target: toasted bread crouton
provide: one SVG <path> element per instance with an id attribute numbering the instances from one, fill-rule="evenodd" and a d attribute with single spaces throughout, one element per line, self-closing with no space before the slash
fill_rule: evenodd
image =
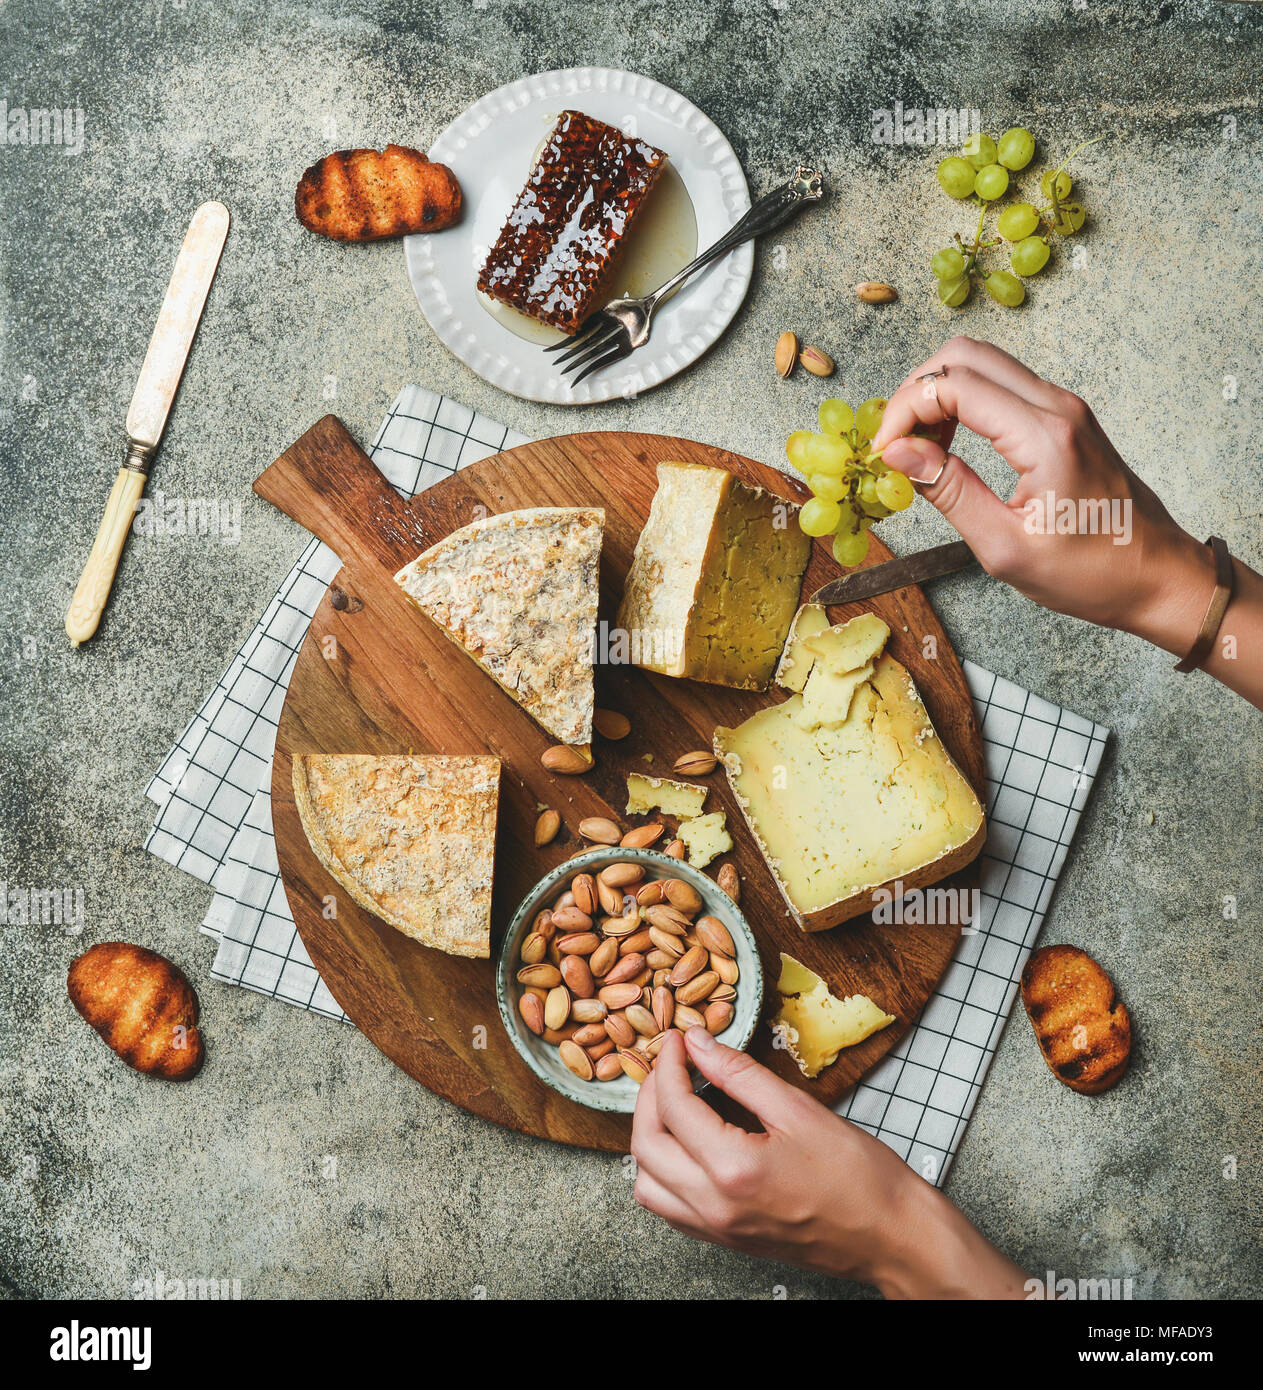
<path id="1" fill-rule="evenodd" d="M 371 149 L 342 150 L 326 156 L 305 171 L 294 195 L 296 216 L 309 230 L 341 241 L 362 242 L 444 229 L 459 219 L 462 201 L 460 185 L 448 167 L 430 162 L 419 150 L 392 144 L 381 153 Z"/>
<path id="2" fill-rule="evenodd" d="M 164 957 L 145 948 L 119 942 L 98 943 L 73 962 L 68 973 L 68 993 L 76 1009 L 125 1063 L 141 1072 L 176 1081 L 188 1080 L 198 1072 L 204 1059 L 204 1048 L 197 1025 L 199 1010 L 197 995 L 182 971 Z"/>
<path id="3" fill-rule="evenodd" d="M 1056 1078 L 1075 1091 L 1095 1095 L 1116 1084 L 1127 1068 L 1131 1046 L 1131 1024 L 1127 1009 L 1117 998 L 1114 983 L 1098 963 L 1080 948 L 1059 944 L 1034 951 L 1023 972 L 1020 992 L 1043 1056 Z"/>

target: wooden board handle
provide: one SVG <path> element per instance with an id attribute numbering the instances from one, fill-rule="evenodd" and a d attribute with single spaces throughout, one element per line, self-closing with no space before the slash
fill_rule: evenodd
<path id="1" fill-rule="evenodd" d="M 72 645 L 77 647 L 95 633 L 112 586 L 125 542 L 139 501 L 146 483 L 146 474 L 125 466 L 119 470 L 111 490 L 103 517 L 65 619 L 65 629 Z"/>
<path id="2" fill-rule="evenodd" d="M 257 478 L 252 489 L 329 546 L 348 567 L 367 557 L 398 569 L 430 544 L 407 502 L 400 497 L 336 416 L 330 414 L 319 420 Z"/>

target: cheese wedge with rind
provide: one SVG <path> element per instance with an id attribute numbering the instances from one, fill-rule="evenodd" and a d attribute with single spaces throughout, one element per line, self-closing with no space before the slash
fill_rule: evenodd
<path id="1" fill-rule="evenodd" d="M 823 721 L 806 711 L 803 693 L 757 712 L 736 729 L 716 728 L 714 744 L 739 805 L 792 916 L 804 930 L 824 930 L 871 909 L 880 894 L 905 893 L 941 880 L 977 856 L 985 837 L 985 820 L 977 797 L 941 743 L 907 671 L 880 648 L 888 628 L 871 614 L 834 629 L 819 626 L 819 615 L 804 610 L 792 628 L 781 673 L 792 683 L 802 677 L 804 689 L 823 672 L 845 688 L 848 663 L 872 660 L 872 674 L 851 689 L 846 713 Z"/>
<path id="2" fill-rule="evenodd" d="M 658 465 L 658 484 L 648 520 L 637 542 L 616 624 L 627 635 L 634 663 L 661 674 L 747 689 L 765 689 L 774 673 L 796 607 L 812 544 L 797 524 L 797 506 L 761 488 L 749 486 L 726 470 L 698 464 L 665 462 Z"/>
<path id="3" fill-rule="evenodd" d="M 647 814 L 658 809 L 670 816 L 683 820 L 695 818 L 701 815 L 709 789 L 704 785 L 651 776 L 647 774 L 633 773 L 626 777 L 628 796 L 626 814 Z"/>
<path id="4" fill-rule="evenodd" d="M 293 758 L 292 783 L 299 817 L 312 849 L 327 872 L 360 906 L 412 939 L 454 955 L 485 958 L 490 954 L 490 921 L 500 762 L 491 756 L 403 756 L 299 754 Z"/>
<path id="5" fill-rule="evenodd" d="M 865 995 L 858 994 L 842 998 L 833 995 L 824 980 L 792 957 L 782 952 L 777 991 L 781 997 L 779 1008 L 769 1021 L 773 1031 L 783 1030 L 785 1044 L 806 1077 L 813 1078 L 833 1062 L 844 1048 L 855 1045 L 894 1022 L 896 1017 L 887 1013 Z"/>
<path id="6" fill-rule="evenodd" d="M 420 555 L 394 577 L 413 602 L 515 700 L 537 723 L 562 744 L 582 745 L 591 742 L 594 701 L 593 665 L 604 510 L 597 508 L 534 508 L 494 515 L 462 527 Z"/>

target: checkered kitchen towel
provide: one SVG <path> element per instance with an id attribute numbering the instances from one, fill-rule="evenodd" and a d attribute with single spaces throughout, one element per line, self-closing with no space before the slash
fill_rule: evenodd
<path id="1" fill-rule="evenodd" d="M 982 905 L 977 930 L 963 938 L 957 955 L 914 1029 L 839 1106 L 839 1112 L 877 1135 L 932 1181 L 941 1182 L 968 1122 L 1100 762 L 1108 730 L 965 661 L 964 668 L 983 730 L 988 778 L 989 838 L 982 857 Z M 146 848 L 215 888 L 202 929 L 219 943 L 212 975 L 349 1023 L 312 964 L 298 936 L 280 883 L 270 817 L 270 771 L 276 728 L 293 664 L 316 606 L 340 566 L 336 556 L 319 541 L 310 542 L 258 624 L 151 781 L 146 793 L 160 808 Z M 462 467 L 520 443 L 526 437 L 418 386 L 401 391 L 368 452 L 400 493 L 410 497 Z"/>

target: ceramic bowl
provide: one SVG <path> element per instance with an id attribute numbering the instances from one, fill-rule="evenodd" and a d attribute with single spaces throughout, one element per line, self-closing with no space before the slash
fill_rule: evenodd
<path id="1" fill-rule="evenodd" d="M 654 850 L 601 846 L 563 862 L 545 875 L 522 901 L 510 925 L 500 953 L 497 975 L 497 998 L 502 1021 L 516 1049 L 534 1074 L 545 1084 L 572 1101 L 603 1112 L 633 1113 L 639 1088 L 630 1078 L 585 1082 L 569 1071 L 561 1060 L 558 1049 L 528 1030 L 517 1008 L 521 987 L 517 982 L 521 944 L 537 914 L 564 892 L 570 880 L 581 871 L 595 874 L 613 862 L 633 862 L 644 865 L 647 878 L 678 878 L 690 884 L 703 898 L 703 913 L 719 918 L 733 938 L 740 975 L 732 1023 L 718 1038 L 727 1045 L 743 1051 L 749 1044 L 760 1016 L 763 994 L 763 971 L 752 931 L 737 905 L 707 876 L 683 862 Z M 709 1083 L 699 1076 L 696 1083 L 699 1090 Z"/>

